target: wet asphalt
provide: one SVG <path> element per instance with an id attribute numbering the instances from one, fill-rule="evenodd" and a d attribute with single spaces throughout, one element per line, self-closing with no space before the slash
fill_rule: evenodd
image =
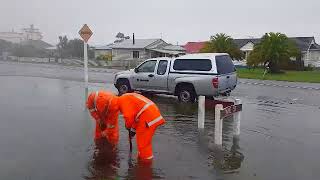
<path id="1" fill-rule="evenodd" d="M 111 151 L 106 148 L 97 146 L 93 141 L 93 122 L 84 107 L 86 92 L 81 81 L 83 76 L 82 69 L 78 67 L 68 67 L 56 65 L 0 62 L 0 82 L 1 86 L 0 101 L 0 179 L 132 179 L 239 179 L 243 180 L 257 179 L 261 180 L 276 179 L 292 180 L 297 179 L 319 179 L 320 175 L 319 157 L 320 147 L 320 91 L 316 90 L 249 84 L 240 83 L 232 95 L 242 100 L 244 108 L 241 117 L 241 133 L 239 138 L 233 138 L 233 117 L 225 118 L 223 126 L 223 161 L 219 160 L 221 153 L 216 151 L 214 144 L 214 115 L 213 104 L 207 103 L 205 131 L 197 131 L 197 105 L 186 104 L 180 104 L 175 97 L 167 96 L 154 96 L 150 97 L 159 107 L 167 121 L 166 125 L 158 129 L 153 141 L 155 158 L 152 165 L 145 165 L 138 162 L 134 155 L 129 155 L 127 134 L 121 117 L 119 118 L 121 127 L 119 145 L 116 151 Z M 101 89 L 110 90 L 116 92 L 112 84 L 114 70 L 97 69 L 90 70 L 89 75 L 90 84 L 89 91 Z M 297 83 L 300 87 L 305 84 Z"/>

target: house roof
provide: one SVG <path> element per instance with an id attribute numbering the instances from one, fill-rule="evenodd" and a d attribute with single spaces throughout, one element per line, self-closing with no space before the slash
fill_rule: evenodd
<path id="1" fill-rule="evenodd" d="M 51 47 L 52 47 L 52 45 L 41 40 L 25 40 L 27 41 L 22 41 L 21 44 L 24 45 L 31 45 L 36 48 L 41 49 L 45 49 Z"/>
<path id="2" fill-rule="evenodd" d="M 185 53 L 184 51 L 174 50 L 168 50 L 161 48 L 157 48 L 153 49 L 149 49 L 151 50 L 162 53 L 174 55 L 182 54 L 186 54 Z"/>
<path id="3" fill-rule="evenodd" d="M 169 44 L 169 45 L 163 47 L 162 49 L 166 50 L 177 51 L 184 51 L 182 52 L 186 51 L 185 48 L 179 45 L 173 45 Z"/>
<path id="4" fill-rule="evenodd" d="M 307 51 L 309 47 L 312 44 L 310 43 L 315 43 L 315 41 L 314 37 L 291 37 L 293 38 L 288 38 L 290 39 L 295 42 L 295 43 L 297 47 L 298 48 L 302 51 Z M 315 46 L 314 47 L 317 49 Z"/>
<path id="5" fill-rule="evenodd" d="M 112 46 L 113 49 L 143 49 L 157 42 L 157 41 L 161 41 L 161 39 L 135 39 L 135 44 L 133 44 L 133 39 L 128 39 L 124 40 L 122 42 L 116 43 L 113 45 Z"/>
<path id="6" fill-rule="evenodd" d="M 205 43 L 206 42 L 188 42 L 187 44 L 183 46 L 185 48 L 186 52 L 187 53 L 191 54 L 192 53 L 199 53 L 202 48 L 204 47 Z"/>
<path id="7" fill-rule="evenodd" d="M 299 50 L 302 51 L 307 51 L 310 46 L 311 51 L 312 50 L 320 50 L 320 46 L 317 44 L 315 42 L 315 38 L 313 37 L 289 37 L 296 45 Z M 198 53 L 202 47 L 203 47 L 205 42 L 189 42 L 184 46 L 186 49 L 188 54 L 189 53 Z M 234 39 L 234 43 L 240 48 L 242 48 L 242 47 L 250 42 L 251 42 L 254 44 L 258 44 L 261 40 L 261 38 L 250 38 L 246 39 Z M 314 43 L 314 44 L 311 45 L 311 43 Z"/>
<path id="8" fill-rule="evenodd" d="M 185 54 L 185 52 L 186 52 L 184 48 L 178 45 L 174 45 L 168 44 L 164 43 L 166 44 L 161 44 L 154 48 L 149 48 L 149 47 L 146 49 L 151 50 L 162 53 L 170 54 L 172 55 Z"/>
<path id="9" fill-rule="evenodd" d="M 307 51 L 307 50 L 312 42 L 316 42 L 315 41 L 314 37 L 289 37 L 289 39 L 293 41 L 296 45 L 299 50 L 302 51 Z M 252 42 L 254 44 L 256 44 L 260 42 L 261 40 L 261 38 L 253 38 L 249 39 L 234 39 L 235 44 L 240 48 L 247 44 L 247 43 Z M 309 48 L 318 49 L 317 46 L 319 45 L 315 44 Z"/>
<path id="10" fill-rule="evenodd" d="M 95 50 L 111 50 L 113 45 L 115 44 L 112 43 L 107 45 L 95 47 Z"/>
<path id="11" fill-rule="evenodd" d="M 251 43 L 255 44 L 259 43 L 261 39 L 259 38 L 252 38 L 248 39 L 234 39 L 234 43 L 239 47 L 237 48 L 240 48 L 249 43 L 249 42 L 253 42 Z"/>

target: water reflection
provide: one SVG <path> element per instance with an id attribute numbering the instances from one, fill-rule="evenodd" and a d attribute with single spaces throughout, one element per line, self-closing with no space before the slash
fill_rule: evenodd
<path id="1" fill-rule="evenodd" d="M 155 97 L 157 98 L 151 97 L 151 98 L 159 107 L 162 112 L 164 112 L 164 115 L 168 122 L 175 130 L 175 134 L 182 137 L 185 143 L 192 144 L 197 139 L 196 143 L 198 147 L 200 153 L 208 156 L 209 161 L 207 165 L 212 165 L 217 172 L 217 174 L 232 173 L 236 172 L 239 170 L 244 159 L 244 156 L 241 151 L 239 143 L 239 137 L 234 135 L 235 122 L 233 116 L 228 117 L 224 119 L 223 124 L 223 147 L 219 147 L 215 146 L 214 141 L 214 109 L 215 103 L 206 100 L 206 115 L 205 130 L 197 130 L 197 104 L 185 104 L 179 103 L 176 99 L 159 96 Z"/>
<path id="2" fill-rule="evenodd" d="M 100 139 L 95 141 L 95 150 L 94 150 L 91 162 L 89 162 L 88 167 L 88 169 L 89 175 L 85 177 L 85 179 L 92 180 L 110 179 L 114 179 L 118 178 L 117 175 L 118 170 L 120 167 L 120 160 L 118 156 L 118 151 L 117 147 L 113 147 L 106 139 Z"/>
<path id="3" fill-rule="evenodd" d="M 128 171 L 126 177 L 123 179 L 128 179 L 143 180 L 162 179 L 161 177 L 157 175 L 153 169 L 153 161 L 151 160 L 148 161 L 144 160 L 145 161 L 138 160 L 134 162 L 132 159 L 132 156 L 131 153 L 129 158 L 128 165 Z"/>
<path id="4" fill-rule="evenodd" d="M 225 157 L 224 155 L 225 161 L 225 165 L 224 169 L 225 173 L 230 173 L 234 172 L 239 169 L 240 169 L 241 165 L 244 159 L 244 155 L 240 152 L 239 139 L 239 138 L 235 136 L 233 139 L 233 143 L 231 149 L 229 153 L 226 153 Z"/>
<path id="5" fill-rule="evenodd" d="M 195 147 L 195 151 L 199 150 L 200 154 L 209 161 L 202 161 L 204 166 L 210 167 L 208 168 L 212 170 L 212 173 L 223 176 L 224 173 L 229 173 L 236 172 L 241 167 L 244 157 L 240 150 L 239 139 L 235 139 L 233 136 L 233 117 L 225 118 L 223 126 L 223 141 L 224 145 L 223 150 L 215 147 L 214 142 L 214 105 L 209 104 L 206 111 L 206 117 L 205 130 L 201 132 L 198 132 L 197 125 L 197 104 L 183 104 L 178 102 L 175 98 L 159 96 L 149 96 L 149 98 L 156 103 L 167 121 L 167 125 L 158 130 L 162 133 L 170 134 L 179 139 L 180 143 L 189 145 L 187 147 Z M 128 159 L 122 157 L 119 161 L 119 157 L 124 155 L 121 151 L 120 156 L 117 151 L 109 151 L 104 148 L 100 149 L 98 144 L 88 168 L 90 175 L 85 179 L 116 179 L 135 179 L 139 180 L 164 179 L 165 175 L 160 172 L 164 169 L 155 169 L 153 162 L 142 162 L 137 160 L 135 156 L 130 155 Z"/>

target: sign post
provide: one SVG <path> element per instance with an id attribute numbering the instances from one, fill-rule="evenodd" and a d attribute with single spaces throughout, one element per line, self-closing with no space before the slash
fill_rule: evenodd
<path id="1" fill-rule="evenodd" d="M 199 96 L 198 103 L 198 128 L 200 129 L 204 129 L 205 119 L 205 96 Z"/>
<path id="2" fill-rule="evenodd" d="M 234 135 L 235 137 L 239 137 L 240 133 L 240 111 L 242 111 L 242 106 L 241 101 L 237 99 L 234 105 L 229 106 L 225 108 L 224 109 L 222 104 L 217 104 L 215 108 L 215 144 L 220 146 L 221 144 L 222 146 L 222 133 L 223 123 L 223 119 L 232 115 L 234 115 L 236 124 L 234 130 Z"/>
<path id="3" fill-rule="evenodd" d="M 79 33 L 82 38 L 84 42 L 84 76 L 85 84 L 85 88 L 88 88 L 88 54 L 87 45 L 88 47 L 87 43 L 90 38 L 91 37 L 93 33 L 92 32 L 88 26 L 87 24 L 84 24 L 82 28 L 80 29 Z"/>
<path id="4" fill-rule="evenodd" d="M 222 134 L 223 122 L 221 117 L 221 113 L 223 110 L 223 105 L 221 104 L 217 104 L 215 107 L 215 134 L 214 132 L 215 137 L 215 141 L 214 141 L 216 145 L 221 146 L 222 144 Z"/>

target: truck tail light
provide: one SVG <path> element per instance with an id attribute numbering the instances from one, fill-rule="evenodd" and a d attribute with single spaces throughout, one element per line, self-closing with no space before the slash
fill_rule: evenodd
<path id="1" fill-rule="evenodd" d="M 212 84 L 214 88 L 218 88 L 219 82 L 219 81 L 218 77 L 216 77 L 212 79 Z"/>

